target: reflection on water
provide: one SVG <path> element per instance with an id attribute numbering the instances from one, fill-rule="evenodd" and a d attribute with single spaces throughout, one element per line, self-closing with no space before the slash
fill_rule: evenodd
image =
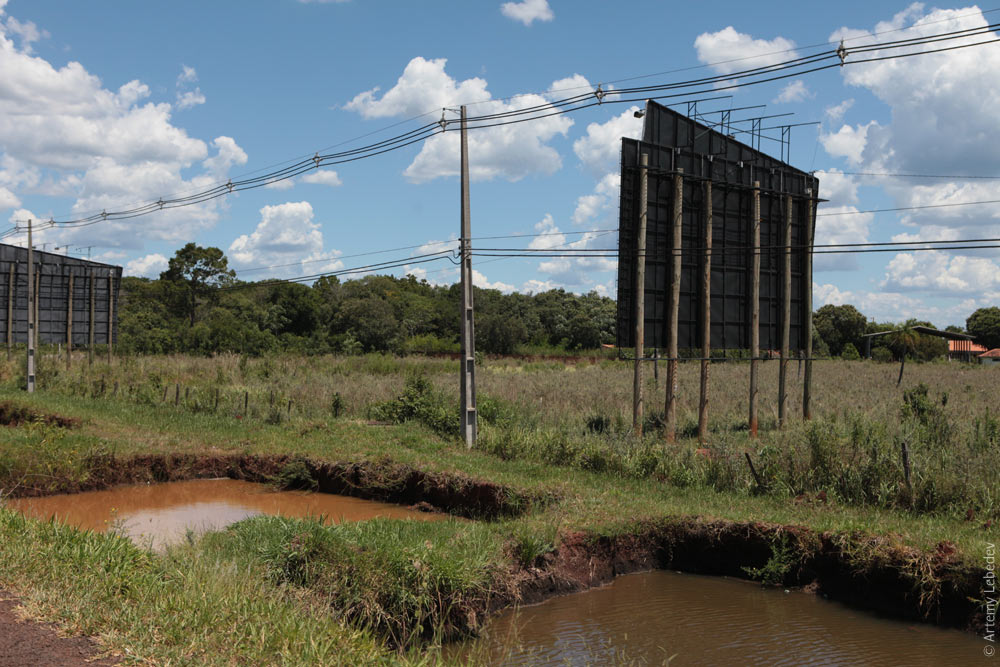
<path id="1" fill-rule="evenodd" d="M 189 529 L 197 532 L 220 529 L 244 518 L 263 514 L 295 517 L 324 516 L 327 522 L 358 521 L 379 517 L 427 520 L 439 517 L 395 505 L 330 494 L 289 491 L 276 491 L 265 485 L 229 479 L 213 479 L 124 487 L 103 491 L 9 500 L 8 506 L 35 518 L 46 519 L 52 518 L 77 527 L 102 531 L 114 527 L 137 543 L 157 547 L 182 541 Z"/>
<path id="2" fill-rule="evenodd" d="M 982 660 L 982 641 L 962 632 L 884 619 L 808 594 L 769 589 L 738 580 L 656 571 L 620 577 L 608 587 L 552 599 L 534 606 L 508 611 L 491 621 L 481 638 L 445 648 L 445 656 L 465 662 L 511 665 L 606 665 L 610 664 L 685 665 L 963 665 Z"/>

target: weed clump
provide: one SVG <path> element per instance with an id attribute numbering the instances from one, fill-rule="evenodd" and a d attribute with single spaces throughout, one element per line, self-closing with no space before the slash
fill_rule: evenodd
<path id="1" fill-rule="evenodd" d="M 304 490 L 315 491 L 318 487 L 318 483 L 313 470 L 305 459 L 301 458 L 295 458 L 284 465 L 283 467 L 273 479 L 273 484 L 280 489 L 297 490 Z"/>

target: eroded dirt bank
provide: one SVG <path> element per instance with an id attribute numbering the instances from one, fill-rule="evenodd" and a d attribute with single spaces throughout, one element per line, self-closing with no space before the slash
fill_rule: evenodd
<path id="1" fill-rule="evenodd" d="M 776 586 L 797 587 L 858 607 L 895 617 L 980 632 L 985 624 L 982 588 L 984 569 L 972 567 L 957 558 L 952 544 L 943 541 L 932 554 L 897 544 L 886 538 L 858 534 L 844 535 L 814 532 L 799 526 L 678 518 L 640 525 L 613 538 L 578 532 L 564 534 L 558 548 L 515 574 L 520 602 L 528 603 L 609 583 L 615 576 L 650 569 L 669 569 L 691 573 L 748 578 L 747 568 L 769 577 Z"/>
<path id="2" fill-rule="evenodd" d="M 609 583 L 617 575 L 657 568 L 747 578 L 751 574 L 786 587 L 800 587 L 859 608 L 877 611 L 898 618 L 923 621 L 973 631 L 981 630 L 985 622 L 981 586 L 985 572 L 959 559 L 950 543 L 942 541 L 932 553 L 908 547 L 888 537 L 854 534 L 817 533 L 801 526 L 737 522 L 686 517 L 669 517 L 655 521 L 622 526 L 613 537 L 576 532 L 562 533 L 554 550 L 523 564 L 512 546 L 511 570 L 500 574 L 490 599 L 465 599 L 465 609 L 440 610 L 450 619 L 449 637 L 477 631 L 489 614 L 516 603 L 528 603 Z M 174 454 L 117 458 L 108 454 L 90 459 L 84 481 L 46 479 L 44 485 L 22 480 L 11 495 L 32 496 L 103 489 L 118 485 L 219 477 L 270 483 L 409 505 L 482 520 L 516 516 L 555 499 L 458 474 L 428 472 L 387 460 L 360 462 L 319 462 L 288 456 Z"/>
<path id="3" fill-rule="evenodd" d="M 517 515 L 536 505 L 551 500 L 497 484 L 454 473 L 427 472 L 388 460 L 357 462 L 319 462 L 289 456 L 165 454 L 123 458 L 105 454 L 88 459 L 86 479 L 45 480 L 36 484 L 27 478 L 10 487 L 10 496 L 27 497 L 107 489 L 117 485 L 149 483 L 220 477 L 264 483 L 275 483 L 285 488 L 304 488 L 386 502 L 419 506 L 430 511 L 442 511 L 465 517 L 489 519 Z"/>

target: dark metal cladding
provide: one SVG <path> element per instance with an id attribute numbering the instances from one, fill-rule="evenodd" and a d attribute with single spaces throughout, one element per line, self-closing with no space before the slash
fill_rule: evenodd
<path id="1" fill-rule="evenodd" d="M 667 335 L 670 256 L 672 252 L 673 173 L 679 168 L 684 170 L 678 348 L 687 349 L 700 348 L 699 285 L 703 259 L 704 181 L 713 181 L 713 245 L 711 273 L 711 348 L 716 349 L 749 349 L 750 343 L 751 300 L 749 295 L 753 182 L 761 182 L 760 346 L 763 351 L 779 349 L 781 334 L 781 298 L 782 233 L 787 195 L 792 195 L 792 261 L 790 343 L 792 350 L 805 348 L 804 328 L 805 312 L 803 299 L 806 228 L 811 201 L 805 191 L 811 188 L 813 201 L 819 196 L 817 178 L 657 103 L 649 101 L 646 108 L 643 140 L 622 139 L 617 312 L 617 341 L 620 348 L 634 347 L 636 232 L 638 228 L 639 156 L 643 151 L 649 154 L 645 295 L 645 347 L 666 347 Z"/>
<path id="2" fill-rule="evenodd" d="M 69 275 L 73 274 L 73 313 L 72 330 L 74 346 L 88 346 L 90 331 L 91 275 L 93 275 L 94 307 L 94 344 L 108 343 L 109 322 L 108 277 L 113 277 L 113 298 L 114 312 L 110 328 L 113 342 L 118 339 L 117 322 L 119 310 L 119 296 L 122 273 L 121 267 L 34 250 L 33 257 L 34 271 L 39 275 L 38 312 L 38 339 L 41 344 L 66 344 Z M 0 344 L 7 341 L 8 313 L 7 305 L 10 293 L 10 267 L 14 266 L 13 342 L 27 343 L 27 249 L 0 243 L 0 302 L 4 303 L 0 311 Z"/>

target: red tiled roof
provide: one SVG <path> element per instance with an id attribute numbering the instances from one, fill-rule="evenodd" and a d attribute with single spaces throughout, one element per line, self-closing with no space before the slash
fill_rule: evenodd
<path id="1" fill-rule="evenodd" d="M 948 340 L 949 352 L 961 352 L 982 353 L 987 351 L 987 348 L 968 340 Z"/>
<path id="2" fill-rule="evenodd" d="M 979 355 L 978 354 L 979 358 L 985 358 L 1000 359 L 1000 348 L 994 348 L 994 349 Z"/>

